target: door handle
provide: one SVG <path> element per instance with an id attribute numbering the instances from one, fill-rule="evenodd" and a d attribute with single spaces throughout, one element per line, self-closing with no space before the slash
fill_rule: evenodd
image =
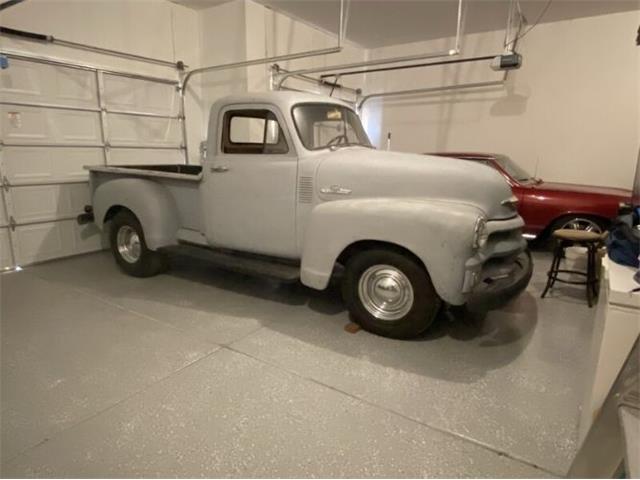
<path id="1" fill-rule="evenodd" d="M 230 169 L 226 166 L 218 165 L 219 166 L 214 166 L 209 169 L 211 170 L 209 171 L 219 173 L 226 172 Z"/>

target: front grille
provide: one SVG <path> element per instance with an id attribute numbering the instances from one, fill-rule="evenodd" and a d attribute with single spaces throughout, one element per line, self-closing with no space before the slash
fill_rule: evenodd
<path id="1" fill-rule="evenodd" d="M 522 236 L 520 228 L 508 230 L 495 231 L 489 235 L 485 248 L 485 252 L 489 258 L 494 257 L 502 257 L 511 255 L 522 251 L 526 244 Z"/>
<path id="2" fill-rule="evenodd" d="M 497 231 L 489 235 L 489 241 L 498 242 L 507 240 L 511 240 L 515 238 L 519 238 L 521 235 L 521 229 L 517 228 L 519 229 L 505 230 L 501 231 Z"/>

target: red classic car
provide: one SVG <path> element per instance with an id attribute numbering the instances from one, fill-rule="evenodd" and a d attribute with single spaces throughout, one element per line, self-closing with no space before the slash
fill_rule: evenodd
<path id="1" fill-rule="evenodd" d="M 430 154 L 480 162 L 495 168 L 505 178 L 519 202 L 518 211 L 525 221 L 524 236 L 529 239 L 547 235 L 555 229 L 564 228 L 580 229 L 599 232 L 606 229 L 611 219 L 617 216 L 620 205 L 631 201 L 631 191 L 623 189 L 547 182 L 532 176 L 506 156 L 498 154 L 446 152 Z"/>

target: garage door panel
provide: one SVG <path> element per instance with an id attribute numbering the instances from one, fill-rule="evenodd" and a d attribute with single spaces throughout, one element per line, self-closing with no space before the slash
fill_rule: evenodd
<path id="1" fill-rule="evenodd" d="M 70 220 L 70 224 L 73 230 L 75 243 L 75 249 L 73 253 L 86 253 L 100 250 L 108 248 L 109 244 L 106 232 L 103 232 L 98 229 L 95 224 L 91 223 L 79 226 L 75 220 Z"/>
<path id="2" fill-rule="evenodd" d="M 13 263 L 11 253 L 11 247 L 10 242 L 9 229 L 5 227 L 0 227 L 0 268 L 5 268 L 13 266 Z"/>
<path id="3" fill-rule="evenodd" d="M 110 165 L 135 165 L 158 164 L 181 164 L 185 163 L 185 159 L 183 151 L 179 150 L 171 150 L 135 149 L 120 148 L 116 149 L 112 149 L 110 155 Z"/>
<path id="4" fill-rule="evenodd" d="M 49 110 L 49 116 L 53 116 L 59 141 L 62 143 L 89 143 L 96 144 L 101 143 L 102 139 L 99 114 L 94 112 L 64 111 L 53 111 Z"/>
<path id="5" fill-rule="evenodd" d="M 8 219 L 7 209 L 4 196 L 1 192 L 0 194 L 0 227 L 5 226 L 9 224 Z"/>
<path id="6" fill-rule="evenodd" d="M 37 144 L 86 144 L 91 145 L 101 144 L 102 140 L 100 128 L 100 118 L 97 112 L 76 111 L 35 107 L 21 107 L 2 105 L 0 109 L 2 120 L 2 137 L 6 143 Z"/>
<path id="7" fill-rule="evenodd" d="M 97 89 L 95 72 L 91 71 L 15 59 L 9 59 L 9 68 L 0 71 L 0 101 L 7 101 L 94 108 L 97 104 Z"/>
<path id="8" fill-rule="evenodd" d="M 84 205 L 91 204 L 88 183 L 68 184 L 12 187 L 12 194 L 14 218 L 18 224 L 59 219 L 77 215 L 82 212 Z"/>
<path id="9" fill-rule="evenodd" d="M 103 248 L 103 242 L 101 233 L 94 224 L 80 226 L 73 220 L 65 220 L 31 225 L 17 226 L 15 233 L 19 247 L 18 252 L 18 264 L 23 265 L 76 254 L 99 250 Z"/>
<path id="10" fill-rule="evenodd" d="M 0 157 L 0 167 L 9 184 L 8 191 L 4 192 L 7 205 L 0 203 L 0 265 L 15 263 L 22 265 L 105 248 L 108 243 L 93 224 L 78 226 L 74 218 L 90 201 L 87 165 L 122 164 L 169 164 L 184 163 L 182 124 L 176 117 L 180 114 L 180 98 L 174 84 L 128 77 L 93 69 L 85 69 L 14 58 L 9 54 L 9 68 L 0 71 L 0 114 L 0 137 L 4 143 Z M 103 149 L 106 143 L 114 148 Z M 14 256 L 10 255 L 12 245 Z"/>
<path id="11" fill-rule="evenodd" d="M 69 246 L 73 240 L 70 229 L 65 227 L 62 222 L 49 223 L 21 226 L 16 228 L 15 234 L 19 248 L 19 254 L 18 263 L 22 265 L 66 255 L 69 250 Z"/>
<path id="12" fill-rule="evenodd" d="M 148 117 L 143 117 L 128 115 L 108 114 L 109 136 L 109 143 L 116 145 L 147 145 L 180 147 L 182 135 L 180 121 L 175 119 Z"/>
<path id="13" fill-rule="evenodd" d="M 102 148 L 38 147 L 5 147 L 3 153 L 3 170 L 4 174 L 12 185 L 42 182 L 58 182 L 83 180 L 88 178 L 88 172 L 82 168 L 86 165 L 104 165 L 104 154 Z"/>
<path id="14" fill-rule="evenodd" d="M 178 115 L 179 111 L 178 95 L 175 85 L 125 77 L 121 76 L 104 74 L 104 87 L 103 102 L 108 110 L 149 113 L 171 116 Z"/>

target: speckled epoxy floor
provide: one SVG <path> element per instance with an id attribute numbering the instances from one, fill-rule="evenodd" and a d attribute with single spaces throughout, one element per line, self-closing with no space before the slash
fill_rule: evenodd
<path id="1" fill-rule="evenodd" d="M 550 259 L 546 253 L 535 253 L 536 269 L 528 290 L 512 304 L 486 315 L 472 312 L 443 315 L 427 336 L 416 341 L 394 341 L 363 332 L 345 333 L 348 317 L 335 289 L 324 292 L 218 271 L 207 266 L 177 260 L 169 273 L 146 280 L 121 275 L 106 251 L 26 268 L 23 272 L 1 275 L 1 476 L 308 477 L 410 477 L 422 476 L 539 477 L 564 475 L 573 457 L 594 311 L 587 308 L 580 290 L 558 290 L 549 299 L 538 299 Z"/>

